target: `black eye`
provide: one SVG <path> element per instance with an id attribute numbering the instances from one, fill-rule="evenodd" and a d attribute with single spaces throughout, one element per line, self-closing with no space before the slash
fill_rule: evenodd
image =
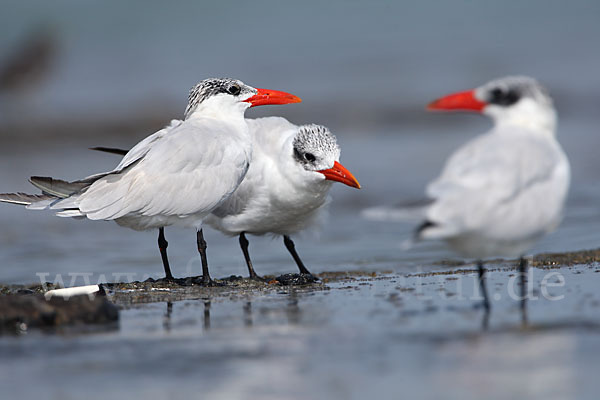
<path id="1" fill-rule="evenodd" d="M 503 97 L 504 96 L 504 92 L 503 90 L 499 88 L 494 88 L 490 93 L 491 97 L 491 101 L 497 100 Z"/>
<path id="2" fill-rule="evenodd" d="M 504 106 L 508 106 L 518 102 L 520 98 L 520 94 L 517 90 L 513 89 L 506 91 L 500 88 L 495 88 L 490 91 L 490 96 L 489 103 Z"/>
<path id="3" fill-rule="evenodd" d="M 305 159 L 310 162 L 314 162 L 316 159 L 316 157 L 311 153 L 305 153 L 304 156 Z"/>
<path id="4" fill-rule="evenodd" d="M 241 87 L 239 85 L 235 84 L 232 84 L 227 90 L 228 93 L 235 96 L 235 95 L 239 95 L 241 91 Z"/>

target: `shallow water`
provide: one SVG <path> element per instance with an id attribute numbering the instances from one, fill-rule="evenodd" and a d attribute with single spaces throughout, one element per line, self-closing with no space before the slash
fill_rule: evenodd
<path id="1" fill-rule="evenodd" d="M 119 324 L 87 335 L 68 331 L 47 336 L 35 331 L 21 337 L 0 338 L 0 380 L 4 391 L 27 397 L 64 398 L 105 398 L 127 393 L 129 398 L 188 398 L 195 395 L 205 398 L 265 398 L 269 399 L 332 398 L 360 399 L 369 396 L 409 395 L 414 398 L 439 398 L 464 399 L 524 397 L 538 399 L 595 398 L 595 352 L 600 344 L 600 296 L 590 287 L 600 284 L 597 267 L 581 266 L 557 269 L 532 269 L 536 300 L 529 300 L 529 327 L 521 328 L 516 301 L 510 298 L 513 271 L 497 265 L 489 275 L 488 286 L 492 294 L 492 313 L 485 329 L 483 310 L 475 307 L 479 298 L 474 273 L 399 276 L 394 274 L 361 275 L 325 283 L 329 289 L 282 289 L 277 292 L 195 298 L 169 303 L 155 303 L 124 306 Z M 566 286 L 550 287 L 544 292 L 540 281 L 558 271 L 565 278 Z"/>

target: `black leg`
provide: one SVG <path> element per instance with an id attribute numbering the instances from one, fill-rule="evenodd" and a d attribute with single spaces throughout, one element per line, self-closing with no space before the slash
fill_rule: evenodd
<path id="1" fill-rule="evenodd" d="M 162 260 L 165 273 L 165 280 L 174 280 L 173 276 L 170 269 L 167 253 L 168 242 L 165 238 L 164 233 L 164 227 L 159 228 L 158 244 Z"/>
<path id="2" fill-rule="evenodd" d="M 253 267 L 250 257 L 248 249 L 249 243 L 245 235 L 245 232 L 241 232 L 239 236 L 239 240 L 240 246 L 244 255 L 248 270 L 250 279 L 261 279 L 256 273 Z"/>
<path id="3" fill-rule="evenodd" d="M 305 267 L 302 261 L 296 251 L 294 243 L 290 237 L 286 235 L 284 235 L 284 243 L 288 251 L 289 251 L 297 265 L 301 274 L 307 274 L 311 275 L 310 271 Z"/>
<path id="4" fill-rule="evenodd" d="M 206 253 L 207 245 L 204 239 L 203 233 L 202 229 L 197 231 L 197 247 L 200 254 L 202 266 L 202 280 L 203 284 L 208 285 L 212 285 L 213 283 L 212 279 L 210 278 L 207 259 Z"/>
<path id="5" fill-rule="evenodd" d="M 480 289 L 484 298 L 483 305 L 486 312 L 489 312 L 490 308 L 489 300 L 485 282 L 485 271 L 484 266 L 482 261 L 478 261 L 478 275 L 480 287 Z"/>
<path id="6" fill-rule="evenodd" d="M 521 308 L 522 322 L 524 325 L 527 324 L 527 311 L 526 304 L 528 292 L 527 287 L 528 282 L 527 282 L 528 260 L 521 256 L 519 263 L 519 269 L 521 289 Z"/>

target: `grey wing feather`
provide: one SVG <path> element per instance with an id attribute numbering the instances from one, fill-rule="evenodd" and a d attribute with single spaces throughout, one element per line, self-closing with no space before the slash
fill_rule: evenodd
<path id="1" fill-rule="evenodd" d="M 76 217 L 81 217 L 85 216 L 75 205 L 71 206 L 68 202 L 70 200 L 75 201 L 77 196 L 73 196 L 83 193 L 96 181 L 107 176 L 121 173 L 137 164 L 148 153 L 151 148 L 153 143 L 165 136 L 171 129 L 180 125 L 183 121 L 173 120 L 170 125 L 164 128 L 140 142 L 131 151 L 127 152 L 117 149 L 109 149 L 116 153 L 125 152 L 125 156 L 116 168 L 111 171 L 92 175 L 83 179 L 71 182 L 66 181 L 49 177 L 32 176 L 29 181 L 35 186 L 40 189 L 43 193 L 38 195 L 34 195 L 23 193 L 10 193 L 0 194 L 0 202 L 23 205 L 30 209 L 38 209 L 38 210 L 50 208 L 58 202 L 66 202 L 65 205 L 57 215 L 61 216 Z M 101 151 L 108 151 L 107 148 L 97 148 Z"/>
<path id="2" fill-rule="evenodd" d="M 165 136 L 171 129 L 180 125 L 183 122 L 179 120 L 172 120 L 170 125 L 149 136 L 136 145 L 129 151 L 118 149 L 101 147 L 93 148 L 95 150 L 108 152 L 112 152 L 118 154 L 125 154 L 125 156 L 116 168 L 111 171 L 102 173 L 95 174 L 83 179 L 71 182 L 66 181 L 49 177 L 43 177 L 35 176 L 30 178 L 30 182 L 45 193 L 62 198 L 66 198 L 89 187 L 96 181 L 108 175 L 119 173 L 132 166 L 144 157 L 151 148 L 151 144 Z"/>
<path id="3" fill-rule="evenodd" d="M 132 148 L 125 156 L 114 170 L 109 173 L 119 172 L 143 158 L 150 150 L 155 142 L 161 139 L 175 128 L 182 124 L 183 121 L 174 119 L 168 126 L 147 137 Z"/>

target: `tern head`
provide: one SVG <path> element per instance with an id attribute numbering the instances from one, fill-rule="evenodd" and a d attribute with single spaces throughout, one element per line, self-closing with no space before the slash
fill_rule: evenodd
<path id="1" fill-rule="evenodd" d="M 340 182 L 352 187 L 358 188 L 362 187 L 356 179 L 344 166 L 339 163 L 340 152 L 340 148 L 337 143 L 336 138 L 326 127 L 319 125 L 312 124 L 300 126 L 293 140 L 293 156 L 295 161 L 308 175 L 318 181 L 335 181 Z"/>
<path id="2" fill-rule="evenodd" d="M 477 88 L 448 95 L 436 100 L 428 105 L 428 110 L 455 111 L 468 111 L 479 112 L 490 116 L 498 123 L 508 123 L 537 128 L 544 128 L 553 131 L 556 123 L 556 113 L 554 109 L 552 100 L 547 90 L 534 79 L 526 76 L 509 76 L 491 81 Z"/>
<path id="3" fill-rule="evenodd" d="M 191 89 L 189 94 L 187 107 L 185 111 L 185 117 L 186 119 L 195 112 L 207 106 L 212 106 L 221 109 L 229 107 L 236 107 L 244 110 L 249 107 L 264 105 L 286 104 L 301 102 L 301 99 L 289 93 L 278 91 L 265 89 L 255 88 L 245 84 L 240 80 L 228 78 L 210 78 L 200 82 Z"/>

